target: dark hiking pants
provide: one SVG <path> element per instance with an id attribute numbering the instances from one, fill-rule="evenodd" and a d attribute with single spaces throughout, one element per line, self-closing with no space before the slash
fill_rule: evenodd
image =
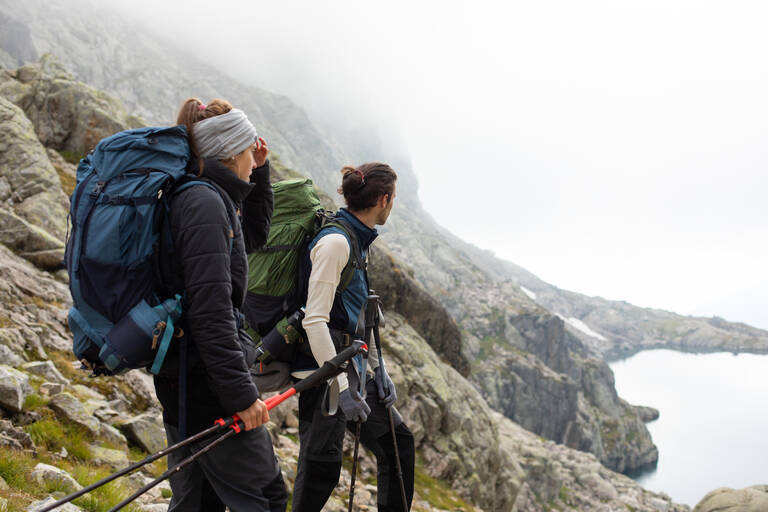
<path id="1" fill-rule="evenodd" d="M 346 428 L 354 434 L 356 430 L 356 423 L 346 422 L 344 415 L 340 410 L 333 416 L 322 415 L 321 404 L 326 385 L 303 391 L 299 397 L 299 422 L 300 450 L 298 467 L 293 496 L 292 512 L 317 512 L 321 510 L 338 483 L 342 462 L 343 437 Z M 388 412 L 379 402 L 374 381 L 369 377 L 367 383 L 367 402 L 372 411 L 361 427 L 361 443 L 375 454 L 377 461 L 378 512 L 402 512 L 403 508 Z M 412 499 L 414 486 L 414 437 L 394 408 L 396 433 L 407 500 L 409 510 Z"/>
<path id="2" fill-rule="evenodd" d="M 286 508 L 288 495 L 277 460 L 274 454 L 271 439 L 264 426 L 252 430 L 242 432 L 218 445 L 170 478 L 170 483 L 173 494 L 168 512 L 223 512 L 225 505 L 232 512 L 283 512 Z M 172 467 L 210 443 L 211 437 L 175 451 L 168 456 L 168 466 Z M 179 441 L 178 431 L 173 425 L 165 424 L 169 446 Z"/>

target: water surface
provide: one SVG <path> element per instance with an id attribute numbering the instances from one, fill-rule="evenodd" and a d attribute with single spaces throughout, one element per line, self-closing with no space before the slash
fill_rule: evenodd
<path id="1" fill-rule="evenodd" d="M 643 486 L 654 491 L 667 493 L 677 502 L 695 506 L 706 493 L 719 487 L 742 488 L 757 484 L 768 484 L 768 355 L 719 353 L 701 354 L 682 353 L 670 350 L 654 350 L 641 352 L 627 359 L 611 363 L 619 395 L 632 404 L 653 406 L 660 411 L 660 418 L 647 426 L 659 451 L 659 461 L 656 469 L 632 476 Z"/>

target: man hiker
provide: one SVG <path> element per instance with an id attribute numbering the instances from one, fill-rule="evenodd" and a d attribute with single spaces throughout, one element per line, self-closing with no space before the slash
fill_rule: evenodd
<path id="1" fill-rule="evenodd" d="M 378 511 L 384 512 L 405 510 L 397 469 L 394 436 L 401 463 L 407 506 L 410 510 L 414 486 L 414 441 L 411 433 L 393 406 L 396 400 L 395 388 L 385 369 L 380 367 L 375 344 L 370 340 L 368 364 L 371 373 L 363 377 L 368 397 L 363 398 L 343 374 L 337 377 L 339 410 L 330 416 L 324 410 L 324 396 L 334 393 L 326 385 L 301 392 L 299 399 L 299 422 L 300 452 L 292 506 L 295 512 L 320 511 L 337 485 L 342 465 L 342 448 L 345 427 L 354 433 L 360 421 L 360 442 L 377 457 Z M 365 266 L 358 264 L 348 285 L 339 290 L 342 272 L 350 261 L 364 262 L 370 245 L 378 235 L 375 226 L 386 222 L 393 206 L 396 193 L 396 174 L 388 165 L 381 163 L 367 163 L 355 168 L 345 166 L 339 193 L 343 194 L 347 207 L 339 210 L 333 223 L 319 231 L 309 245 L 307 257 L 310 268 L 305 317 L 302 323 L 311 351 L 300 351 L 293 364 L 292 376 L 301 378 L 333 356 L 360 332 L 359 319 L 367 302 L 369 287 Z M 394 418 L 395 436 L 390 429 L 390 407 Z"/>

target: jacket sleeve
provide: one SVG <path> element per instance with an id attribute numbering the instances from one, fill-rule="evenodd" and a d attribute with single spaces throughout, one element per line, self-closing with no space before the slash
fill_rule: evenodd
<path id="1" fill-rule="evenodd" d="M 242 211 L 243 215 L 243 230 L 247 254 L 266 244 L 271 223 L 271 219 L 274 207 L 274 199 L 270 179 L 270 165 L 268 159 L 264 165 L 253 170 L 249 181 L 255 185 L 249 194 L 243 201 Z"/>
<path id="2" fill-rule="evenodd" d="M 247 409 L 258 397 L 258 392 L 252 381 L 238 339 L 238 331 L 233 312 L 230 255 L 231 234 L 229 217 L 222 199 L 215 191 L 203 186 L 195 186 L 181 193 L 171 209 L 171 220 L 176 251 L 182 267 L 184 286 L 184 317 L 189 336 L 197 348 L 211 385 L 224 409 L 230 414 Z"/>

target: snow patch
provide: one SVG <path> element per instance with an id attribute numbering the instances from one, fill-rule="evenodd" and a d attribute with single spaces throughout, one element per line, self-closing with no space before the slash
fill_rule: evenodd
<path id="1" fill-rule="evenodd" d="M 530 290 L 523 286 L 520 286 L 521 290 L 530 298 L 534 300 L 536 299 L 536 293 Z"/>
<path id="2" fill-rule="evenodd" d="M 582 321 L 574 317 L 565 318 L 561 317 L 563 320 L 573 327 L 587 335 L 593 337 L 602 341 L 608 341 L 605 337 L 598 333 L 594 331 L 587 325 Z"/>

